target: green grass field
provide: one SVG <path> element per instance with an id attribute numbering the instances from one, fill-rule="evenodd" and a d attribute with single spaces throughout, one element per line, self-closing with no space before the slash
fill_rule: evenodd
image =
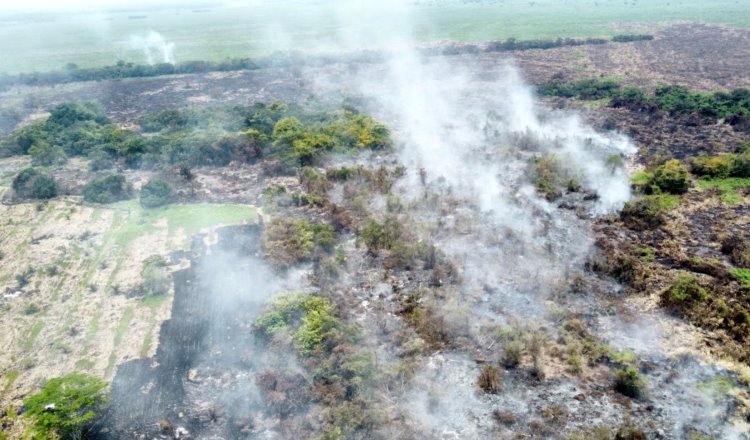
<path id="1" fill-rule="evenodd" d="M 153 29 L 174 44 L 175 61 L 219 60 L 229 57 L 255 57 L 286 49 L 310 50 L 328 47 L 353 46 L 375 42 L 387 43 L 406 29 L 413 28 L 414 38 L 421 42 L 445 40 L 480 41 L 514 38 L 521 39 L 603 36 L 644 30 L 638 23 L 689 20 L 750 26 L 750 0 L 555 0 L 500 0 L 466 4 L 455 0 L 437 0 L 416 3 L 412 8 L 410 19 L 404 19 L 400 13 L 378 13 L 335 10 L 330 1 L 280 0 L 257 2 L 252 6 L 203 9 L 177 8 L 82 13 L 58 15 L 0 15 L 0 72 L 12 73 L 61 69 L 66 63 L 75 63 L 82 67 L 109 65 L 121 60 L 145 64 L 146 58 L 142 50 L 131 46 L 131 36 L 144 36 Z M 154 60 L 160 61 L 161 56 L 154 52 Z"/>

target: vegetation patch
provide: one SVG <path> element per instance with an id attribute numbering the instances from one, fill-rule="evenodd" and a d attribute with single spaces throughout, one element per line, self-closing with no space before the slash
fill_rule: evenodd
<path id="1" fill-rule="evenodd" d="M 35 438 L 50 438 L 73 439 L 83 438 L 83 434 L 105 410 L 108 400 L 106 391 L 107 383 L 95 377 L 77 373 L 73 373 L 68 375 L 47 381 L 40 392 L 30 397 L 24 401 L 25 412 L 24 417 L 28 418 L 32 423 Z"/>
<path id="2" fill-rule="evenodd" d="M 627 202 L 620 214 L 620 216 L 626 226 L 635 230 L 645 230 L 659 228 L 666 220 L 665 213 L 677 206 L 682 200 L 679 196 L 664 194 L 649 195 L 633 201 Z"/>
<path id="3" fill-rule="evenodd" d="M 750 269 L 742 268 L 733 268 L 729 269 L 729 273 L 742 283 L 745 287 L 750 288 Z"/>
<path id="4" fill-rule="evenodd" d="M 54 179 L 48 174 L 36 168 L 27 168 L 23 170 L 13 179 L 12 186 L 16 196 L 20 199 L 33 199 L 44 200 L 56 197 L 57 193 L 57 188 Z"/>
<path id="5" fill-rule="evenodd" d="M 84 187 L 83 192 L 84 201 L 91 203 L 107 204 L 129 199 L 132 197 L 132 189 L 123 175 L 114 175 L 99 179 L 95 179 L 90 182 Z"/>
<path id="6" fill-rule="evenodd" d="M 302 262 L 310 261 L 317 256 L 331 252 L 335 243 L 335 233 L 332 227 L 326 224 L 313 224 L 304 219 L 292 220 L 278 218 L 274 220 L 267 225 L 264 231 L 263 241 L 266 256 L 277 268 L 287 268 Z"/>
<path id="7" fill-rule="evenodd" d="M 162 180 L 155 179 L 149 181 L 141 188 L 140 195 L 140 203 L 143 208 L 154 208 L 170 204 L 174 199 L 174 191 L 168 183 Z"/>

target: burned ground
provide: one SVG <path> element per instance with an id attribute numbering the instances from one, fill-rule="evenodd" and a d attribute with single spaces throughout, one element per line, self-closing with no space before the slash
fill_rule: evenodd
<path id="1" fill-rule="evenodd" d="M 652 87 L 662 83 L 683 85 L 698 91 L 711 91 L 750 86 L 750 76 L 747 69 L 749 30 L 687 23 L 660 26 L 654 29 L 655 40 L 630 43 L 581 46 L 511 52 L 487 53 L 443 57 L 448 62 L 470 56 L 478 69 L 491 73 L 511 58 L 533 83 L 541 84 L 557 76 L 569 80 L 602 76 L 623 78 L 627 83 Z M 260 101 L 304 101 L 315 94 L 312 77 L 328 76 L 333 79 L 346 77 L 349 70 L 378 69 L 378 63 L 370 64 L 337 64 L 316 68 L 281 69 L 273 68 L 254 71 L 222 72 L 204 74 L 70 84 L 46 87 L 19 86 L 2 93 L 3 98 L 0 129 L 8 130 L 17 122 L 44 111 L 56 104 L 78 100 L 96 100 L 120 122 L 126 124 L 144 114 L 170 108 L 192 105 L 231 104 L 244 104 Z"/>
<path id="2" fill-rule="evenodd" d="M 124 432 L 183 438 L 187 435 L 280 438 L 484 438 L 492 436 L 570 437 L 596 429 L 611 438 L 616 430 L 656 438 L 722 437 L 726 426 L 747 427 L 747 388 L 737 363 L 747 365 L 747 326 L 729 312 L 724 322 L 705 320 L 697 308 L 677 313 L 684 321 L 662 313 L 662 299 L 678 273 L 693 273 L 704 287 L 712 287 L 711 309 L 747 307 L 746 288 L 726 274 L 732 257 L 721 249 L 727 233 L 748 227 L 747 196 L 731 206 L 710 191 L 691 190 L 655 230 L 634 230 L 619 216 L 592 216 L 597 200 L 593 193 L 564 182 L 550 204 L 534 204 L 525 199 L 527 162 L 540 155 L 533 139 L 490 137 L 492 142 L 511 144 L 519 150 L 506 157 L 517 205 L 533 213 L 528 237 L 483 212 L 477 201 L 461 197 L 432 169 L 407 168 L 390 151 L 333 159 L 296 176 L 268 176 L 261 164 L 196 169 L 196 184 L 179 183 L 181 200 L 264 204 L 260 227 L 239 228 L 218 243 L 252 242 L 244 255 L 262 266 L 283 262 L 275 274 L 295 282 L 286 289 L 312 293 L 333 305 L 328 316 L 333 329 L 312 350 L 297 337 L 299 322 L 287 322 L 280 333 L 262 330 L 254 307 L 216 310 L 211 288 L 196 288 L 212 277 L 201 269 L 201 257 L 217 251 L 215 233 L 194 241 L 191 267 L 175 273 L 176 292 L 171 319 L 163 325 L 155 357 L 122 363 L 112 388 L 117 409 L 97 427 L 104 438 L 116 438 Z M 747 86 L 746 31 L 686 24 L 660 28 L 654 41 L 533 51 L 513 54 L 526 76 L 539 83 L 558 75 L 572 79 L 601 75 L 626 77 L 626 81 L 651 86 L 665 80 L 701 90 Z M 117 122 L 126 126 L 145 113 L 184 105 L 245 104 L 254 101 L 305 101 L 325 83 L 344 83 L 360 70 L 378 72 L 379 65 L 334 65 L 329 67 L 181 76 L 8 91 L 8 105 L 25 105 L 24 112 L 36 113 L 54 103 L 77 99 L 98 99 Z M 660 163 L 665 159 L 731 151 L 748 137 L 723 123 L 708 125 L 665 116 L 559 100 L 552 105 L 578 108 L 597 128 L 622 130 L 637 142 L 636 167 Z M 476 63 L 489 84 L 508 54 L 480 54 Z M 580 264 L 592 230 L 602 259 Z M 235 291 L 252 296 L 253 281 L 247 281 Z M 715 409 L 710 420 L 698 411 L 706 404 Z M 144 181 L 149 173 L 129 173 L 130 181 Z M 66 171 L 72 188 L 79 179 L 74 169 Z M 531 267 L 524 259 L 543 261 L 547 267 Z M 497 152 L 489 145 L 478 157 Z"/>

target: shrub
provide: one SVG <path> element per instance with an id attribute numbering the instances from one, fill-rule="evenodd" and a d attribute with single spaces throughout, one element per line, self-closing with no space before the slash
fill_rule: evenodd
<path id="1" fill-rule="evenodd" d="M 302 219 L 297 220 L 277 219 L 269 224 L 264 232 L 264 245 L 266 256 L 276 267 L 287 268 L 295 264 L 309 260 L 319 252 L 327 253 L 331 251 L 335 243 L 335 233 L 331 225 L 321 224 L 314 224 Z"/>
<path id="2" fill-rule="evenodd" d="M 637 399 L 643 395 L 643 390 L 645 386 L 645 382 L 644 382 L 636 368 L 632 366 L 629 366 L 619 370 L 615 374 L 614 385 L 614 389 L 618 392 L 626 396 Z"/>
<path id="3" fill-rule="evenodd" d="M 664 296 L 667 303 L 674 305 L 683 306 L 690 305 L 697 302 L 704 302 L 708 297 L 708 293 L 706 289 L 700 285 L 699 281 L 694 275 L 682 274 L 677 279 L 670 289 L 667 290 Z"/>
<path id="4" fill-rule="evenodd" d="M 101 107 L 96 102 L 79 102 L 75 103 L 66 103 L 58 105 L 52 109 L 47 123 L 68 127 L 78 122 L 87 121 L 93 121 L 98 124 L 108 124 L 109 122 Z"/>
<path id="5" fill-rule="evenodd" d="M 172 187 L 166 182 L 162 180 L 154 179 L 148 182 L 141 188 L 140 197 L 140 204 L 145 208 L 153 208 L 167 205 L 173 201 L 174 195 Z"/>
<path id="6" fill-rule="evenodd" d="M 660 195 L 650 195 L 637 200 L 627 202 L 620 214 L 620 216 L 626 226 L 632 229 L 637 230 L 653 229 L 662 225 L 665 221 L 664 213 L 680 203 L 680 198 L 676 196 L 659 194 Z"/>
<path id="7" fill-rule="evenodd" d="M 360 236 L 366 245 L 371 253 L 376 254 L 379 249 L 392 249 L 397 242 L 403 237 L 403 229 L 400 221 L 395 216 L 390 216 L 385 219 L 384 223 L 380 223 L 370 217 L 361 232 Z"/>
<path id="8" fill-rule="evenodd" d="M 140 287 L 141 293 L 147 296 L 159 295 L 168 293 L 171 283 L 167 269 L 167 261 L 161 256 L 155 255 L 146 259 L 143 263 L 141 273 L 142 283 Z"/>
<path id="9" fill-rule="evenodd" d="M 674 194 L 681 194 L 686 193 L 690 185 L 688 170 L 679 160 L 674 159 L 669 161 L 655 169 L 653 175 L 652 184 L 663 192 Z"/>
<path id="10" fill-rule="evenodd" d="M 733 234 L 722 240 L 721 247 L 722 253 L 728 255 L 733 263 L 738 266 L 746 268 L 750 268 L 750 244 L 747 237 L 743 234 Z"/>
<path id="11" fill-rule="evenodd" d="M 94 179 L 85 186 L 83 190 L 83 195 L 85 202 L 94 203 L 106 204 L 128 199 L 132 196 L 132 189 L 123 175 L 112 175 L 101 179 Z"/>
<path id="12" fill-rule="evenodd" d="M 560 166 L 556 156 L 548 155 L 535 159 L 534 168 L 536 179 L 536 189 L 539 194 L 543 196 L 549 201 L 553 201 L 562 196 L 561 185 Z"/>
<path id="13" fill-rule="evenodd" d="M 19 173 L 14 179 L 12 183 L 12 187 L 17 197 L 21 199 L 51 199 L 57 195 L 57 190 L 55 182 L 51 176 L 35 168 L 26 168 Z"/>
<path id="14" fill-rule="evenodd" d="M 86 428 L 90 426 L 105 408 L 108 400 L 105 390 L 107 386 L 105 382 L 95 377 L 77 373 L 73 373 L 68 375 L 48 380 L 40 392 L 25 400 L 26 416 L 32 420 L 34 432 L 41 438 L 81 439 L 85 437 Z"/>
<path id="15" fill-rule="evenodd" d="M 498 367 L 491 365 L 485 365 L 481 371 L 478 379 L 478 383 L 479 388 L 488 393 L 496 393 L 500 391 L 501 387 L 501 382 L 500 371 Z"/>
<path id="16" fill-rule="evenodd" d="M 41 309 L 37 304 L 33 303 L 29 303 L 24 309 L 24 314 L 27 315 L 32 315 L 37 313 L 41 311 Z"/>
<path id="17" fill-rule="evenodd" d="M 297 349 L 304 355 L 309 355 L 318 350 L 325 349 L 327 340 L 337 338 L 335 332 L 342 324 L 336 316 L 334 306 L 326 299 L 318 296 L 299 293 L 286 293 L 274 297 L 270 302 L 270 309 L 256 320 L 255 328 L 267 336 L 286 330 L 293 332 L 293 338 Z"/>
<path id="18" fill-rule="evenodd" d="M 691 162 L 691 171 L 695 174 L 702 176 L 719 177 L 729 177 L 732 172 L 733 167 L 736 156 L 732 154 L 723 154 L 715 156 L 703 155 L 693 158 Z"/>

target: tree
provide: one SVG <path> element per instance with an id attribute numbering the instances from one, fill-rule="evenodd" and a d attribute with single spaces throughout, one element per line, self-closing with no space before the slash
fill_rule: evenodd
<path id="1" fill-rule="evenodd" d="M 15 177 L 12 183 L 12 187 L 15 192 L 17 197 L 21 199 L 51 199 L 57 195 L 57 189 L 53 178 L 35 168 L 30 167 L 23 170 Z"/>
<path id="2" fill-rule="evenodd" d="M 140 197 L 140 204 L 145 208 L 153 208 L 169 204 L 173 199 L 173 190 L 171 186 L 163 180 L 153 179 L 148 182 L 141 188 Z"/>
<path id="3" fill-rule="evenodd" d="M 95 377 L 77 373 L 73 373 L 65 376 L 52 379 L 46 382 L 42 390 L 38 393 L 24 401 L 26 409 L 26 416 L 33 420 L 33 425 L 35 433 L 38 437 L 48 439 L 56 436 L 63 440 L 86 438 L 86 430 L 106 407 L 108 399 L 106 392 L 107 383 Z"/>

